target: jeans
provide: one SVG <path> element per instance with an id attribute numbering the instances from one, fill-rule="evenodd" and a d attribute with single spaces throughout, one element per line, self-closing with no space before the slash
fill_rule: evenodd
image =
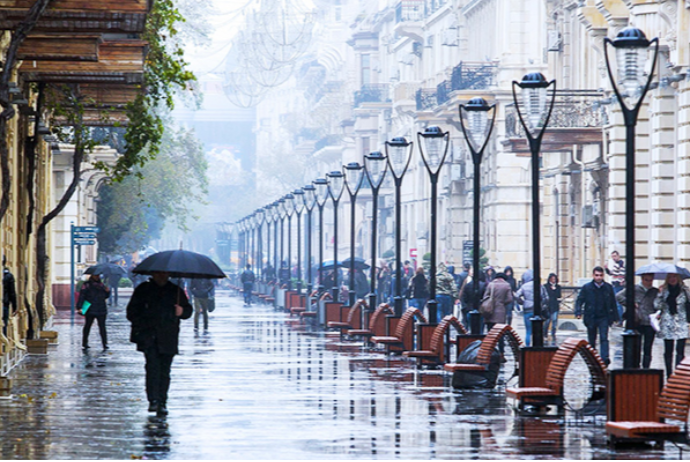
<path id="1" fill-rule="evenodd" d="M 248 305 L 251 305 L 253 287 L 253 283 L 248 282 L 244 282 L 243 285 L 244 302 Z"/>
<path id="2" fill-rule="evenodd" d="M 427 298 L 421 297 L 423 298 L 416 298 L 410 299 L 410 306 L 411 306 L 415 307 L 421 311 L 423 310 L 427 301 Z"/>
<path id="3" fill-rule="evenodd" d="M 666 376 L 668 377 L 672 374 L 673 370 L 673 356 L 674 344 L 675 342 L 676 358 L 675 365 L 677 366 L 684 358 L 684 354 L 686 339 L 680 339 L 678 340 L 664 340 L 664 355 L 666 370 Z"/>
<path id="4" fill-rule="evenodd" d="M 531 346 L 532 324 L 531 320 L 534 316 L 533 312 L 524 311 L 523 316 L 525 327 L 526 334 L 525 335 L 525 346 Z"/>
<path id="5" fill-rule="evenodd" d="M 594 320 L 594 325 L 587 327 L 588 339 L 590 345 L 598 351 L 602 359 L 607 365 L 610 363 L 608 334 L 609 328 L 609 323 L 608 318 L 600 318 Z M 599 335 L 601 344 L 599 349 L 596 348 L 596 342 L 597 332 Z"/>
<path id="6" fill-rule="evenodd" d="M 170 371 L 174 355 L 164 354 L 159 353 L 157 345 L 154 345 L 144 351 L 146 362 L 146 388 L 147 398 L 150 403 L 156 401 L 162 404 L 166 404 L 170 382 Z"/>
<path id="7" fill-rule="evenodd" d="M 548 335 L 549 326 L 551 326 L 552 335 L 555 340 L 557 328 L 558 314 L 560 313 L 557 311 L 549 315 L 545 316 L 543 333 L 544 331 L 544 337 L 547 337 Z"/>
<path id="8" fill-rule="evenodd" d="M 199 319 L 200 315 L 203 316 L 203 324 L 204 330 L 208 330 L 208 316 L 209 298 L 194 297 L 194 306 L 195 310 L 194 317 L 194 329 L 197 330 L 199 326 Z"/>
<path id="9" fill-rule="evenodd" d="M 453 301 L 451 295 L 445 295 L 441 294 L 436 296 L 438 302 L 437 317 L 437 322 L 441 321 L 443 317 L 452 314 L 453 306 Z"/>
<path id="10" fill-rule="evenodd" d="M 646 325 L 640 325 L 635 328 L 643 337 L 643 369 L 649 369 L 651 364 L 652 356 L 652 348 L 656 333 L 652 326 Z"/>
<path id="11" fill-rule="evenodd" d="M 90 332 L 94 319 L 97 320 L 98 326 L 103 348 L 107 348 L 106 315 L 107 314 L 97 315 L 98 316 L 89 315 L 87 311 L 85 318 L 85 323 L 83 329 L 82 343 L 82 347 L 88 347 L 88 340 Z"/>
<path id="12" fill-rule="evenodd" d="M 623 320 L 623 314 L 625 310 L 624 306 L 617 302 L 617 309 L 620 321 L 621 320 Z M 625 288 L 623 285 L 619 284 L 617 285 L 613 285 L 614 294 L 617 294 Z"/>

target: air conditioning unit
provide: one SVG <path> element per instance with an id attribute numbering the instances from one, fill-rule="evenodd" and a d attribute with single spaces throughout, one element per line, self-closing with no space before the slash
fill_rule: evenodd
<path id="1" fill-rule="evenodd" d="M 443 31 L 442 38 L 442 45 L 447 46 L 459 46 L 458 29 L 454 28 L 450 28 Z"/>

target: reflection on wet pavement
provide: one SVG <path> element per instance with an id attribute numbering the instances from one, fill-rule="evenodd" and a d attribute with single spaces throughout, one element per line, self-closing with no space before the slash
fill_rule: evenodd
<path id="1" fill-rule="evenodd" d="M 680 453 L 671 445 L 663 449 L 609 450 L 605 442 L 604 417 L 516 416 L 501 387 L 491 390 L 451 390 L 440 371 L 416 371 L 413 362 L 375 352 L 322 333 L 313 333 L 267 306 L 243 307 L 240 299 L 220 296 L 207 333 L 194 333 L 191 321 L 182 323 L 181 355 L 174 359 L 168 418 L 155 418 L 146 411 L 143 358 L 128 341 L 129 327 L 122 305 L 108 316 L 111 351 L 80 352 L 81 318 L 73 326 L 67 316 L 54 321 L 61 343 L 46 356 L 30 356 L 11 373 L 14 383 L 12 399 L 0 401 L 0 455 L 3 459 L 134 458 L 161 459 L 404 459 L 623 458 L 677 459 Z"/>

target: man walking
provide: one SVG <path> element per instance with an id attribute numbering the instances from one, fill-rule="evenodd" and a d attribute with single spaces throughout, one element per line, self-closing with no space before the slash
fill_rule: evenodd
<path id="1" fill-rule="evenodd" d="M 193 279 L 190 287 L 194 305 L 194 330 L 198 332 L 199 326 L 199 317 L 203 315 L 203 325 L 204 331 L 208 331 L 208 316 L 210 305 L 213 301 L 215 286 L 211 279 L 198 278 L 200 279 Z"/>
<path id="2" fill-rule="evenodd" d="M 245 269 L 242 273 L 240 278 L 243 285 L 243 289 L 244 299 L 245 305 L 251 305 L 252 293 L 253 289 L 253 285 L 255 281 L 255 277 L 254 273 L 251 269 L 251 265 L 247 264 Z"/>
<path id="3" fill-rule="evenodd" d="M 600 339 L 601 345 L 598 351 L 606 365 L 610 365 L 608 332 L 611 325 L 619 320 L 614 291 L 612 285 L 604 281 L 604 269 L 598 266 L 593 269 L 593 280 L 582 287 L 576 301 L 575 315 L 579 320 L 582 316 L 588 332 L 588 340 L 592 347 L 596 348 L 596 338 L 598 332 Z"/>
<path id="4" fill-rule="evenodd" d="M 3 257 L 3 281 L 2 279 L 3 287 L 3 335 L 7 335 L 7 328 L 9 320 L 10 312 L 15 313 L 17 309 L 17 300 L 15 286 L 15 279 L 11 272 L 5 265 L 5 257 Z"/>
<path id="5" fill-rule="evenodd" d="M 180 319 L 191 318 L 193 310 L 183 290 L 169 280 L 169 272 L 154 272 L 150 280 L 139 285 L 135 290 L 127 307 L 127 318 L 132 324 L 130 342 L 137 344 L 137 350 L 144 353 L 146 361 L 146 391 L 149 404 L 148 412 L 156 412 L 160 417 L 168 414 L 166 406 L 170 381 L 170 372 L 174 355 L 178 354 L 178 346 Z"/>

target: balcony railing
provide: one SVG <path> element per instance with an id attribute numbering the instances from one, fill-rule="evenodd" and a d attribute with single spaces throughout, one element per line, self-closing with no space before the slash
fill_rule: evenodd
<path id="1" fill-rule="evenodd" d="M 557 90 L 554 108 L 548 127 L 553 128 L 591 128 L 602 127 L 606 122 L 606 114 L 599 104 L 599 100 L 604 96 L 602 92 L 583 90 L 565 90 Z M 511 138 L 519 138 L 524 137 L 524 131 L 521 125 L 514 104 L 506 107 L 505 123 L 506 127 L 506 137 Z"/>
<path id="2" fill-rule="evenodd" d="M 411 21 L 422 21 L 424 14 L 424 0 L 402 0 L 396 7 L 396 23 Z"/>
<path id="3" fill-rule="evenodd" d="M 451 87 L 453 91 L 460 90 L 479 90 L 486 89 L 495 84 L 495 77 L 497 68 L 497 64 L 493 63 L 478 63 L 460 62 L 453 70 L 451 76 Z"/>
<path id="4" fill-rule="evenodd" d="M 356 91 L 354 95 L 354 106 L 358 107 L 363 103 L 375 103 L 390 102 L 389 93 L 389 84 L 368 84 L 362 86 L 360 90 Z"/>
<path id="5" fill-rule="evenodd" d="M 419 111 L 433 109 L 437 104 L 437 97 L 435 89 L 418 89 L 415 96 L 416 104 L 416 110 Z"/>

